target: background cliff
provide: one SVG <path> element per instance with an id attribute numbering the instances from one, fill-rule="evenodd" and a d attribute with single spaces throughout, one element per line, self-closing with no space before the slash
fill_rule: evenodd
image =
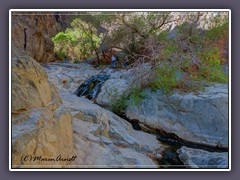
<path id="1" fill-rule="evenodd" d="M 11 51 L 12 55 L 11 64 L 11 84 L 12 88 L 11 90 L 12 96 L 11 100 L 12 106 L 12 159 L 13 167 L 29 167 L 28 165 L 35 167 L 36 162 L 24 162 L 23 157 L 26 156 L 39 156 L 45 157 L 47 158 L 56 157 L 60 154 L 64 158 L 71 158 L 73 146 L 72 123 L 72 119 L 71 114 L 62 108 L 62 101 L 55 87 L 48 80 L 48 76 L 42 67 L 38 62 L 47 62 L 54 59 L 54 53 L 53 51 L 54 45 L 50 38 L 52 36 L 67 26 L 62 22 L 60 16 L 56 14 L 51 14 L 41 15 L 34 13 L 20 13 L 16 12 L 12 16 L 12 46 Z M 52 162 L 43 161 L 38 163 L 38 167 L 43 167 L 46 165 L 52 165 Z M 67 164 L 67 162 L 60 161 L 54 164 L 59 166 L 60 167 Z"/>
<path id="2" fill-rule="evenodd" d="M 11 29 L 12 33 L 12 46 L 20 50 L 18 53 L 19 56 L 19 52 L 25 52 L 34 59 L 39 62 L 47 62 L 55 60 L 54 51 L 54 44 L 51 39 L 52 36 L 65 29 L 67 25 L 67 22 L 64 22 L 62 19 L 66 20 L 67 16 L 63 16 L 56 13 L 50 13 L 44 12 L 46 13 L 36 12 L 13 12 L 12 19 Z M 13 54 L 13 56 L 15 55 L 17 54 Z"/>

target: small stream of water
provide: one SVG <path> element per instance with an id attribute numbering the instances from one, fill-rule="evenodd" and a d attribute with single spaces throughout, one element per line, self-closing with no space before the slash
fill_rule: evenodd
<path id="1" fill-rule="evenodd" d="M 160 159 L 156 159 L 154 160 L 158 162 L 159 168 L 173 168 L 171 169 L 178 168 L 187 168 L 181 161 L 178 157 L 178 155 L 177 150 L 184 146 L 189 148 L 200 149 L 210 152 L 228 152 L 228 148 L 220 148 L 208 146 L 206 145 L 198 144 L 186 141 L 179 138 L 175 135 L 174 134 L 170 134 L 163 132 L 158 131 L 160 130 L 155 130 L 151 128 L 144 125 L 146 127 L 142 128 L 140 127 L 142 127 L 137 120 L 130 120 L 123 114 L 116 114 L 120 117 L 124 119 L 130 123 L 135 130 L 142 131 L 155 135 L 157 139 L 159 142 L 168 147 L 163 151 L 162 158 Z M 95 76 L 93 76 L 91 80 L 91 78 L 78 88 L 76 95 L 82 95 L 88 93 L 92 94 L 94 93 L 90 93 L 94 90 L 95 87 L 97 88 L 96 92 L 99 92 L 100 86 L 93 86 L 93 90 L 91 88 L 87 91 L 86 92 L 81 89 L 82 88 L 88 87 L 89 83 L 91 83 Z M 104 82 L 107 78 L 108 80 L 109 76 L 103 75 L 99 75 L 100 80 L 98 81 Z M 97 93 L 95 93 L 93 97 L 97 97 Z M 100 106 L 104 108 L 109 109 L 107 108 L 102 106 L 98 104 Z"/>
<path id="2" fill-rule="evenodd" d="M 160 169 L 161 168 L 181 169 L 187 168 L 181 161 L 178 156 L 177 150 L 181 148 L 183 146 L 190 148 L 199 149 L 204 150 L 210 152 L 228 152 L 228 148 L 221 148 L 208 146 L 206 145 L 198 144 L 186 141 L 179 138 L 175 135 L 162 132 L 156 130 L 152 130 L 149 128 L 150 131 L 143 130 L 139 124 L 140 123 L 136 120 L 129 120 L 126 116 L 122 114 L 118 114 L 118 115 L 130 123 L 135 130 L 142 131 L 155 135 L 156 135 L 157 140 L 162 144 L 167 146 L 167 148 L 163 151 L 162 158 L 163 159 L 157 160 Z"/>

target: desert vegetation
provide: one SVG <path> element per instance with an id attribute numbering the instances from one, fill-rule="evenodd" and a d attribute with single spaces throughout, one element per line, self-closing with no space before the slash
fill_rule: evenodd
<path id="1" fill-rule="evenodd" d="M 150 88 L 153 90 L 161 90 L 165 93 L 169 93 L 174 89 L 179 89 L 186 92 L 201 90 L 203 82 L 208 82 L 227 83 L 228 79 L 227 75 L 223 72 L 223 66 L 228 63 L 228 14 L 225 12 L 96 12 L 81 14 L 71 22 L 71 27 L 51 38 L 55 45 L 55 51 L 59 59 L 67 58 L 73 61 L 83 61 L 89 58 L 94 65 L 105 64 L 111 64 L 111 55 L 117 56 L 119 68 L 123 68 L 124 61 L 124 57 L 128 56 L 128 68 L 135 68 L 132 75 L 135 79 L 129 94 L 124 96 L 120 101 L 116 102 L 115 110 L 118 105 L 121 109 L 126 99 L 131 96 L 138 101 L 142 97 L 141 90 L 145 88 Z M 146 70 L 145 65 L 150 65 L 150 70 Z"/>

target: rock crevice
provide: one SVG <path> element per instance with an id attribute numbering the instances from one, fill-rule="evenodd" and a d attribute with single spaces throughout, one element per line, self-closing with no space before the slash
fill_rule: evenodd
<path id="1" fill-rule="evenodd" d="M 207 87 L 205 91 L 199 92 L 199 95 L 195 95 L 191 93 L 185 94 L 180 94 L 176 92 L 168 96 L 159 92 L 153 92 L 146 89 L 147 98 L 134 107 L 130 106 L 127 107 L 126 114 L 129 119 L 136 119 L 140 122 L 145 124 L 155 129 L 163 130 L 168 133 L 174 133 L 180 138 L 188 141 L 207 145 L 228 148 L 228 93 L 227 95 L 228 85 L 217 84 L 212 86 Z"/>

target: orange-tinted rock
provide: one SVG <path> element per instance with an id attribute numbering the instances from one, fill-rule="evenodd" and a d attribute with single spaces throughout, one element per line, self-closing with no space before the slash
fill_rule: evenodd
<path id="1" fill-rule="evenodd" d="M 32 57 L 39 62 L 47 62 L 55 60 L 54 53 L 54 44 L 50 37 L 55 35 L 59 32 L 64 30 L 63 24 L 59 20 L 56 15 L 52 14 L 40 14 L 37 12 L 33 13 L 24 12 L 26 13 L 20 12 L 13 12 L 12 19 L 11 27 L 12 37 L 12 44 L 17 48 L 28 53 Z"/>

